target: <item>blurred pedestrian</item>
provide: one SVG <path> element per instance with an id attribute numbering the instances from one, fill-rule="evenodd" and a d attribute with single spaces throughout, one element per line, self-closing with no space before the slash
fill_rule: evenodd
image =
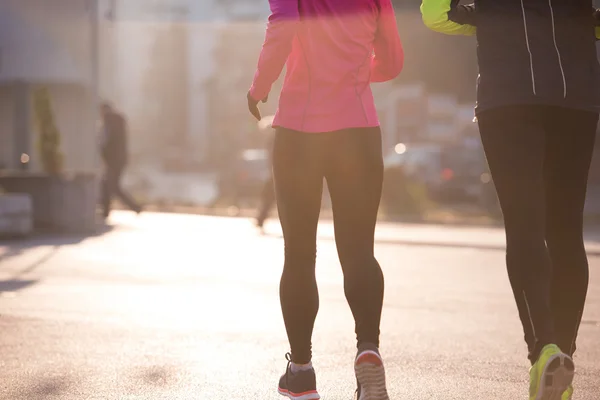
<path id="1" fill-rule="evenodd" d="M 421 10 L 425 24 L 437 32 L 477 36 L 479 69 L 477 116 L 482 141 L 503 214 L 507 241 L 506 261 L 510 280 L 523 328 L 532 366 L 530 370 L 530 400 L 571 399 L 574 365 L 572 360 L 588 287 L 588 265 L 583 238 L 583 213 L 600 103 L 600 69 L 597 58 L 596 43 L 600 13 L 592 7 L 592 0 L 475 0 L 474 4 L 460 6 L 456 0 L 423 0 Z"/>
<path id="2" fill-rule="evenodd" d="M 258 228 L 263 229 L 264 224 L 276 202 L 275 194 L 274 181 L 272 172 L 273 158 L 273 150 L 274 138 L 275 136 L 273 130 L 269 128 L 268 131 L 268 135 L 267 149 L 269 161 L 269 175 L 263 186 L 261 193 L 260 203 L 256 220 L 256 224 Z"/>
<path id="3" fill-rule="evenodd" d="M 270 0 L 271 11 L 264 44 L 253 83 L 247 95 L 249 112 L 260 120 L 259 102 L 265 100 L 287 61 L 287 72 L 273 126 L 276 130 L 274 142 L 273 165 L 277 206 L 284 237 L 285 261 L 280 287 L 281 306 L 291 350 L 287 355 L 288 367 L 279 382 L 279 393 L 293 399 L 311 400 L 319 398 L 312 362 L 311 339 L 319 302 L 315 274 L 316 238 L 324 178 L 329 188 L 334 216 L 336 242 L 344 276 L 346 298 L 354 315 L 358 349 L 354 364 L 360 400 L 388 400 L 383 363 L 378 348 L 384 285 L 383 274 L 374 254 L 374 232 L 381 194 L 383 174 L 381 133 L 370 84 L 394 79 L 403 67 L 403 52 L 391 0 Z"/>
<path id="4" fill-rule="evenodd" d="M 112 198 L 116 196 L 130 209 L 139 214 L 143 208 L 127 193 L 122 188 L 121 183 L 121 179 L 128 162 L 127 129 L 127 123 L 125 117 L 120 113 L 110 104 L 105 102 L 101 106 L 102 128 L 101 135 L 101 154 L 104 164 L 104 175 L 102 180 L 101 193 L 101 198 L 103 217 L 108 219 L 111 209 Z"/>

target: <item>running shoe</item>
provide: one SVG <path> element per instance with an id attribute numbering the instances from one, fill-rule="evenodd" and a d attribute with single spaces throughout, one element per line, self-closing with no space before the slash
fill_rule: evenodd
<path id="1" fill-rule="evenodd" d="M 573 386 L 571 385 L 569 385 L 568 389 L 564 392 L 563 391 L 562 399 L 560 400 L 572 400 L 573 391 Z"/>
<path id="2" fill-rule="evenodd" d="M 559 347 L 554 344 L 549 344 L 544 347 L 537 361 L 530 369 L 530 400 L 565 400 L 564 394 L 567 393 L 566 399 L 570 398 L 568 392 L 572 383 L 574 375 L 574 364 L 572 359 L 561 351 Z"/>
<path id="3" fill-rule="evenodd" d="M 316 377 L 314 369 L 304 370 L 293 373 L 291 369 L 291 354 L 287 352 L 286 357 L 288 364 L 285 372 L 279 380 L 278 393 L 293 400 L 318 400 L 320 397 L 316 389 Z"/>
<path id="4" fill-rule="evenodd" d="M 389 400 L 386 385 L 385 371 L 382 359 L 376 346 L 366 346 L 360 348 L 354 364 L 355 372 L 357 380 L 357 387 L 356 396 L 357 400 Z"/>

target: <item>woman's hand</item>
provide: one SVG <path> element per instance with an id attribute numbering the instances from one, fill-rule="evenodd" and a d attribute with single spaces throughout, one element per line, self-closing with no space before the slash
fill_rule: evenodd
<path id="1" fill-rule="evenodd" d="M 250 92 L 250 90 L 247 94 L 247 96 L 248 108 L 251 114 L 259 121 L 262 119 L 260 111 L 258 107 L 259 101 L 253 98 Z M 268 99 L 268 94 L 262 101 L 262 103 L 266 103 Z"/>

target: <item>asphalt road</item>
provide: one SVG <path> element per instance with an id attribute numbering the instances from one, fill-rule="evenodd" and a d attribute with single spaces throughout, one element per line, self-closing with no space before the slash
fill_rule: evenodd
<path id="1" fill-rule="evenodd" d="M 267 235 L 259 236 L 249 220 L 149 213 L 137 217 L 122 211 L 113 216 L 114 229 L 92 238 L 40 238 L 23 242 L 4 242 L 0 247 L 0 399 L 20 400 L 55 399 L 181 399 L 186 400 L 277 399 L 276 382 L 286 366 L 284 355 L 288 349 L 278 301 L 278 285 L 282 264 L 282 241 L 277 223 L 267 225 Z M 504 267 L 503 232 L 486 228 L 452 228 L 384 224 L 379 228 L 376 252 L 387 279 L 382 328 L 382 348 L 392 400 L 447 399 L 527 399 L 528 364 L 520 327 Z M 355 349 L 352 317 L 343 295 L 342 278 L 329 224 L 321 224 L 317 270 L 321 304 L 314 335 L 314 363 L 323 400 L 351 400 L 355 389 L 352 365 Z M 591 258 L 591 282 L 577 356 L 576 400 L 598 400 L 600 396 L 600 258 Z M 590 250 L 600 251 L 600 244 L 589 242 Z"/>

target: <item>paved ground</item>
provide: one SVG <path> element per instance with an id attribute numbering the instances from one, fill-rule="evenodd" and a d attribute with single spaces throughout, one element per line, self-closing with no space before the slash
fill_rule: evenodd
<path id="1" fill-rule="evenodd" d="M 276 223 L 267 226 L 269 235 L 258 236 L 249 220 L 150 213 L 137 217 L 122 211 L 113 217 L 114 229 L 101 236 L 85 239 L 48 239 L 0 245 L 0 399 L 120 399 L 278 399 L 273 387 L 285 366 L 286 340 L 278 303 L 278 283 L 282 262 L 282 243 Z M 377 254 L 386 275 L 386 298 L 382 329 L 382 351 L 385 358 L 392 400 L 401 399 L 511 399 L 526 399 L 527 359 L 503 263 L 502 232 L 483 228 L 463 229 L 389 225 L 379 227 Z M 316 326 L 314 347 L 319 386 L 324 400 L 351 400 L 354 389 L 352 362 L 354 351 L 353 323 L 343 295 L 342 278 L 329 226 L 326 222 L 321 226 L 318 267 L 321 307 Z M 592 258 L 589 300 L 580 334 L 576 399 L 597 400 L 600 381 L 600 258 Z M 416 239 L 430 244 L 418 246 L 405 244 Z M 590 249 L 600 249 L 599 243 L 589 242 Z"/>

